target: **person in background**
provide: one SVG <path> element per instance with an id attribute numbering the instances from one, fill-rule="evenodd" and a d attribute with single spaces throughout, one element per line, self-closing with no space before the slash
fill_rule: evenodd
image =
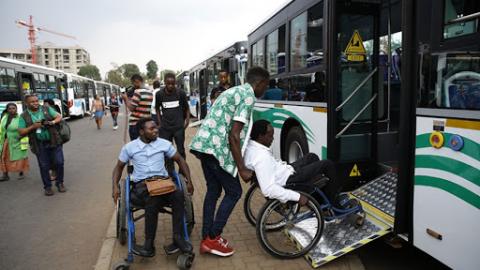
<path id="1" fill-rule="evenodd" d="M 134 74 L 131 78 L 131 83 L 133 84 L 134 90 L 132 97 L 130 99 L 127 95 L 127 93 L 122 93 L 122 98 L 127 107 L 130 112 L 129 119 L 129 134 L 130 140 L 135 140 L 139 135 L 136 124 L 139 119 L 146 118 L 151 118 L 151 105 L 153 101 L 153 95 L 151 90 L 147 89 L 144 85 L 144 81 L 142 77 L 138 74 Z"/>
<path id="2" fill-rule="evenodd" d="M 189 124 L 190 120 L 190 112 L 186 93 L 182 90 L 176 88 L 176 81 L 175 74 L 171 73 L 168 73 L 164 75 L 165 87 L 156 93 L 155 100 L 155 109 L 157 117 L 157 121 L 159 124 L 159 137 L 170 141 L 174 140 L 178 152 L 185 160 L 186 158 L 184 143 L 185 139 L 185 131 Z M 170 173 L 174 169 L 171 160 L 167 160 L 167 168 Z"/>
<path id="3" fill-rule="evenodd" d="M 283 90 L 277 87 L 277 84 L 275 79 L 271 79 L 269 82 L 269 88 L 265 93 L 263 97 L 264 100 L 282 100 L 284 95 Z"/>
<path id="4" fill-rule="evenodd" d="M 246 168 L 242 155 L 242 148 L 247 138 L 252 121 L 252 113 L 256 98 L 263 96 L 269 82 L 269 72 L 260 67 L 251 67 L 247 73 L 246 79 L 247 83 L 226 90 L 213 105 L 193 139 L 190 145 L 191 152 L 200 160 L 207 187 L 207 191 L 205 195 L 203 210 L 203 216 L 202 241 L 200 247 L 200 253 L 210 253 L 220 256 L 231 256 L 235 251 L 221 235 L 226 224 L 232 212 L 242 193 L 242 189 L 237 172 L 246 183 L 253 177 L 253 171 Z M 225 195 L 217 210 L 217 203 L 223 188 Z"/>
<path id="5" fill-rule="evenodd" d="M 160 81 L 156 80 L 153 83 L 153 88 L 154 88 L 152 93 L 153 95 L 153 99 L 151 107 L 151 111 L 152 119 L 156 122 L 157 126 L 159 125 L 158 118 L 156 110 L 156 95 L 157 93 L 160 89 Z"/>
<path id="6" fill-rule="evenodd" d="M 55 163 L 55 170 L 57 174 L 56 183 L 58 191 L 62 193 L 67 191 L 64 185 L 64 158 L 61 137 L 55 126 L 62 120 L 62 116 L 53 109 L 54 108 L 39 105 L 38 97 L 34 95 L 28 95 L 24 98 L 27 109 L 23 112 L 19 121 L 19 132 L 20 136 L 28 136 L 31 151 L 35 154 L 37 158 L 44 187 L 44 195 L 49 196 L 54 195 L 51 185 L 49 173 L 52 163 Z"/>
<path id="7" fill-rule="evenodd" d="M 117 117 L 118 119 L 119 110 L 120 104 L 119 106 L 119 101 L 115 93 L 111 93 L 109 108 L 112 117 L 113 123 L 113 130 L 117 130 L 118 128 L 118 124 Z"/>
<path id="8" fill-rule="evenodd" d="M 212 106 L 214 102 L 218 97 L 221 93 L 230 88 L 229 77 L 229 75 L 227 71 L 225 70 L 220 70 L 218 74 L 219 84 L 218 86 L 213 89 L 212 90 L 210 94 L 210 99 Z"/>
<path id="9" fill-rule="evenodd" d="M 323 72 L 316 72 L 314 76 L 314 83 L 311 84 L 307 86 L 306 91 L 305 100 L 303 101 L 314 102 L 326 102 L 326 88 L 325 73 Z"/>
<path id="10" fill-rule="evenodd" d="M 60 107 L 56 104 L 55 103 L 53 99 L 45 99 L 44 101 L 44 105 L 51 106 L 49 107 L 53 108 L 56 112 L 61 113 L 61 111 Z"/>
<path id="11" fill-rule="evenodd" d="M 5 110 L 2 112 L 2 116 L 0 122 L 0 153 L 1 158 L 0 169 L 3 173 L 3 175 L 0 179 L 0 181 L 9 181 L 9 172 L 18 172 L 19 174 L 18 179 L 24 179 L 24 173 L 29 170 L 29 164 L 27 155 L 28 145 L 28 137 L 21 138 L 18 131 L 20 117 L 17 112 L 17 105 L 14 103 L 8 103 Z"/>
<path id="12" fill-rule="evenodd" d="M 103 122 L 103 117 L 106 113 L 105 112 L 105 105 L 102 99 L 101 100 L 99 95 L 95 95 L 94 98 L 92 106 L 93 110 L 93 114 L 95 115 L 95 120 L 97 125 L 97 129 L 100 130 L 102 126 Z"/>

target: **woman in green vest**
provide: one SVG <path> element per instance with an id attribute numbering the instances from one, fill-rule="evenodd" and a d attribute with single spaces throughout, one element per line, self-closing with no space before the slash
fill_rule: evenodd
<path id="1" fill-rule="evenodd" d="M 0 149 L 1 153 L 0 168 L 4 175 L 0 178 L 0 181 L 5 181 L 9 180 L 8 172 L 18 172 L 19 176 L 18 179 L 24 179 L 24 172 L 28 171 L 29 167 L 29 164 L 27 156 L 28 144 L 28 137 L 19 138 L 18 125 L 20 117 L 17 112 L 17 107 L 15 103 L 8 103 L 5 110 L 3 111 L 0 123 Z"/>

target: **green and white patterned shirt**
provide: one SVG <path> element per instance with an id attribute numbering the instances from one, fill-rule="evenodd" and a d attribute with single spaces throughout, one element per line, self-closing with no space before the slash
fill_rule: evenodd
<path id="1" fill-rule="evenodd" d="M 193 139 L 190 145 L 190 149 L 199 152 L 212 155 L 218 160 L 221 167 L 233 176 L 237 175 L 237 167 L 230 149 L 228 137 L 234 121 L 245 123 L 240 135 L 241 145 L 242 150 L 252 123 L 251 117 L 254 105 L 256 100 L 252 86 L 247 83 L 245 84 L 231 88 L 223 92 L 216 100 Z"/>

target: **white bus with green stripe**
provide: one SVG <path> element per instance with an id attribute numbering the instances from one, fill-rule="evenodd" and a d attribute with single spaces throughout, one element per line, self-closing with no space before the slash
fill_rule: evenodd
<path id="1" fill-rule="evenodd" d="M 268 119 L 275 128 L 273 151 L 276 156 L 290 162 L 308 152 L 314 152 L 323 159 L 329 159 L 335 162 L 338 174 L 336 181 L 345 181 L 344 189 L 360 200 L 370 219 L 379 229 L 362 239 L 322 255 L 316 251 L 307 256 L 314 267 L 322 265 L 390 231 L 453 269 L 478 269 L 480 265 L 478 253 L 480 212 L 480 58 L 479 7 L 475 1 L 431 0 L 420 1 L 406 0 L 351 1 L 343 0 L 299 0 L 290 2 L 249 34 L 249 65 L 266 67 L 275 81 L 272 92 L 281 90 L 282 100 L 258 99 L 255 107 L 254 119 Z M 324 239 L 319 245 L 329 242 Z"/>

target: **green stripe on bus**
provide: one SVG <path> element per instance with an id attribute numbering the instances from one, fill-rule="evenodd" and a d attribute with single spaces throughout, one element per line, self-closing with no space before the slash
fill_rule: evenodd
<path id="1" fill-rule="evenodd" d="M 440 189 L 451 194 L 469 204 L 480 210 L 480 196 L 465 188 L 461 186 L 451 182 L 444 179 L 434 177 L 426 176 L 415 176 L 415 185 L 422 186 L 426 186 L 434 188 Z"/>
<path id="2" fill-rule="evenodd" d="M 464 137 L 460 134 L 456 134 L 461 136 L 462 137 L 464 141 L 464 145 L 461 151 L 460 152 L 473 158 L 480 161 L 480 144 L 474 141 Z M 416 136 L 416 148 L 419 148 L 432 147 L 429 141 L 429 138 L 431 133 L 425 133 Z M 448 147 L 448 143 L 450 139 L 453 134 L 449 133 L 443 133 L 444 137 L 445 135 L 445 140 L 444 147 Z"/>
<path id="3" fill-rule="evenodd" d="M 322 146 L 321 153 L 321 159 L 323 160 L 327 159 L 327 148 L 324 146 Z"/>
<path id="4" fill-rule="evenodd" d="M 415 158 L 415 168 L 425 168 L 436 169 L 449 172 L 455 175 L 457 175 L 473 183 L 478 186 L 480 186 L 480 170 L 462 162 L 457 160 L 446 157 L 426 155 L 417 155 Z"/>

